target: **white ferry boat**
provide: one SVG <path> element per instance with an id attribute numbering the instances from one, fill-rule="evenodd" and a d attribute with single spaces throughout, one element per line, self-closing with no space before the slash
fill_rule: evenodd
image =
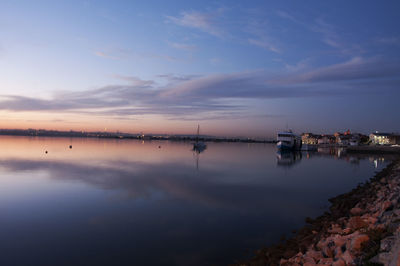
<path id="1" fill-rule="evenodd" d="M 300 150 L 302 145 L 302 141 L 300 136 L 296 135 L 290 130 L 286 131 L 277 133 L 277 148 L 280 150 Z"/>

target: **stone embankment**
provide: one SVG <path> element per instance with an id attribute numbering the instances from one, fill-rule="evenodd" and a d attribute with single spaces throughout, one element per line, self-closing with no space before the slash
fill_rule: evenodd
<path id="1" fill-rule="evenodd" d="M 355 265 L 400 265 L 400 160 L 392 163 L 369 181 L 357 187 L 350 192 L 331 199 L 330 211 L 315 219 L 307 219 L 307 226 L 298 231 L 294 237 L 281 243 L 258 251 L 256 256 L 252 260 L 238 265 L 302 265 L 306 266 L 319 265 L 334 265 L 338 266 Z"/>

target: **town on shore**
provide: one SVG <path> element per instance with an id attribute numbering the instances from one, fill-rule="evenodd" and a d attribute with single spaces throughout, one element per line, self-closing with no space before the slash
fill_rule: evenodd
<path id="1" fill-rule="evenodd" d="M 348 130 L 344 132 L 337 132 L 332 135 L 326 134 L 322 134 L 304 133 L 301 135 L 302 143 L 312 145 L 327 145 L 354 146 L 370 144 L 375 145 L 400 145 L 400 134 L 392 133 L 384 133 L 376 131 L 372 133 L 368 136 L 360 133 L 352 133 Z"/>
<path id="2" fill-rule="evenodd" d="M 48 137 L 72 137 L 95 138 L 135 139 L 144 140 L 159 140 L 182 141 L 192 141 L 196 140 L 200 141 L 219 142 L 234 142 L 257 143 L 275 143 L 276 139 L 267 138 L 263 139 L 250 138 L 246 137 L 221 137 L 205 135 L 188 135 L 178 134 L 174 135 L 162 134 L 152 134 L 115 132 L 99 131 L 92 132 L 84 131 L 64 131 L 40 129 L 0 129 L 0 135 L 19 136 Z M 301 138 L 302 144 L 324 146 L 347 146 L 372 145 L 400 145 L 400 134 L 394 133 L 390 133 L 374 132 L 368 135 L 366 135 L 359 133 L 353 133 L 349 130 L 342 132 L 337 132 L 333 134 L 326 134 L 302 133 Z"/>

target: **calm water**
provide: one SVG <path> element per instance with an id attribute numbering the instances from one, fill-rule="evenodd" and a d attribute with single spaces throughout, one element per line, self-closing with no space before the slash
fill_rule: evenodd
<path id="1" fill-rule="evenodd" d="M 314 217 L 322 214 L 328 205 L 328 198 L 347 191 L 369 178 L 386 164 L 390 158 L 374 157 L 349 157 L 337 151 L 323 150 L 317 153 L 290 154 L 278 155 L 273 144 L 209 143 L 207 149 L 200 154 L 192 153 L 190 143 L 172 142 L 144 142 L 128 140 L 111 140 L 11 137 L 2 136 L 0 140 L 0 265 L 224 265 L 246 257 L 254 250 L 262 246 L 279 241 L 280 237 L 303 225 L 306 216 Z"/>

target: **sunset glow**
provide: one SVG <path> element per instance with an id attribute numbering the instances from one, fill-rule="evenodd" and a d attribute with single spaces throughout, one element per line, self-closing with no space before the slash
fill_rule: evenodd
<path id="1" fill-rule="evenodd" d="M 372 1 L 352 2 L 338 1 L 334 6 L 327 2 L 315 1 L 306 6 L 300 2 L 228 1 L 195 3 L 186 1 L 150 1 L 143 2 L 112 1 L 1 1 L 0 6 L 0 89 L 0 128 L 39 128 L 63 130 L 92 131 L 108 130 L 135 133 L 192 134 L 200 123 L 205 134 L 214 135 L 270 137 L 287 125 L 299 132 L 339 131 L 349 128 L 355 131 L 367 133 L 371 130 L 400 131 L 397 100 L 400 96 L 400 30 L 398 26 L 398 1 L 388 1 L 384 4 Z"/>

